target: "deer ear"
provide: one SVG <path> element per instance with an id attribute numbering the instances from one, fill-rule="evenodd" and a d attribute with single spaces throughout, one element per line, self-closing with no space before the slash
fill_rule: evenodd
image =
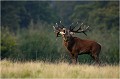
<path id="1" fill-rule="evenodd" d="M 71 36 L 72 35 L 76 34 L 74 32 L 70 32 Z"/>

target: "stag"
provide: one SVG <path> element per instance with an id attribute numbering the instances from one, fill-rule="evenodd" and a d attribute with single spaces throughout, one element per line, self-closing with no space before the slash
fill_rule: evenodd
<path id="1" fill-rule="evenodd" d="M 53 26 L 53 27 L 55 34 L 56 32 L 56 37 L 60 37 L 60 35 L 62 36 L 64 45 L 69 52 L 70 56 L 72 60 L 72 63 L 75 64 L 77 63 L 78 55 L 85 54 L 89 54 L 95 61 L 95 62 L 99 64 L 100 63 L 99 60 L 99 54 L 101 50 L 101 45 L 96 42 L 91 40 L 87 40 L 72 36 L 76 33 L 85 33 L 83 34 L 87 35 L 86 32 L 88 30 L 89 26 L 85 27 L 85 25 L 82 24 L 84 23 L 81 24 L 77 30 L 75 30 L 75 27 L 78 26 L 78 21 L 77 24 L 72 28 L 71 26 L 74 24 L 72 23 L 69 28 L 70 29 L 65 28 L 63 24 L 62 25 L 61 20 L 58 26 L 57 22 L 55 26 Z M 82 27 L 83 25 L 84 27 Z"/>

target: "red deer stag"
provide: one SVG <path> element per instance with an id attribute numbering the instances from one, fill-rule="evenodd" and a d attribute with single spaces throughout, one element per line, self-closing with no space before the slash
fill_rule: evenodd
<path id="1" fill-rule="evenodd" d="M 62 24 L 60 20 L 60 24 L 59 26 L 56 22 L 56 26 L 53 26 L 54 30 L 55 34 L 56 32 L 56 37 L 59 37 L 59 35 L 62 35 L 63 41 L 65 46 L 68 50 L 70 54 L 71 60 L 72 58 L 72 63 L 74 64 L 78 63 L 77 62 L 78 55 L 85 54 L 89 54 L 95 61 L 95 62 L 99 64 L 99 54 L 101 50 L 101 45 L 94 41 L 89 40 L 85 40 L 77 37 L 73 37 L 73 34 L 78 33 L 85 33 L 83 34 L 87 35 L 85 32 L 88 30 L 89 26 L 87 27 L 81 27 L 83 24 L 83 22 L 77 30 L 74 30 L 75 28 L 78 24 L 78 22 L 72 29 L 71 26 L 73 25 L 70 25 L 69 29 L 65 28 L 63 24 Z"/>

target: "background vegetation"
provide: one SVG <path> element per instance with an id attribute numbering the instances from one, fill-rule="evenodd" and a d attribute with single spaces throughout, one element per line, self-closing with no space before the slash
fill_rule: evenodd
<path id="1" fill-rule="evenodd" d="M 119 62 L 119 42 L 118 38 L 119 32 L 119 2 L 117 1 L 88 1 L 71 1 L 73 2 L 66 1 L 62 2 L 62 1 L 14 1 L 1 1 L 1 59 L 10 59 L 14 61 L 24 61 L 39 60 L 52 62 L 65 61 L 70 62 L 69 56 L 67 52 L 68 52 L 64 47 L 62 43 L 62 39 L 61 37 L 56 40 L 55 34 L 54 34 L 52 26 L 57 22 L 61 20 L 66 26 L 66 27 L 70 25 L 72 22 L 76 22 L 78 21 L 90 26 L 90 31 L 87 32 L 88 36 L 87 37 L 82 34 L 75 35 L 83 39 L 89 39 L 94 40 L 98 42 L 102 45 L 102 50 L 100 54 L 101 63 L 102 62 L 112 64 L 118 64 Z M 88 63 L 94 62 L 90 60 L 91 58 L 87 55 L 82 55 L 80 56 L 79 57 L 79 61 L 82 63 Z"/>

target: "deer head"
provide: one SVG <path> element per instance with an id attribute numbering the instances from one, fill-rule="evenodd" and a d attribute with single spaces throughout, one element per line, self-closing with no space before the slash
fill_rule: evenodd
<path id="1" fill-rule="evenodd" d="M 56 35 L 56 37 L 60 37 L 59 34 L 60 36 L 60 31 L 63 31 L 61 30 L 65 27 L 64 26 L 61 22 L 60 20 L 59 26 L 57 22 L 55 26 L 53 26 L 54 31 Z"/>
<path id="2" fill-rule="evenodd" d="M 85 33 L 83 34 L 87 35 L 85 32 L 88 30 L 89 26 L 85 27 L 87 26 L 85 24 L 84 26 L 82 22 L 77 30 L 75 30 L 76 25 L 77 27 L 79 23 L 77 22 L 74 27 L 72 27 L 73 23 L 69 26 L 69 29 L 65 28 L 65 27 L 61 22 L 61 20 L 59 24 L 61 25 L 58 25 L 57 22 L 55 26 L 53 26 L 53 27 L 55 34 L 56 32 L 56 37 L 59 37 L 59 35 L 62 35 L 63 39 L 63 40 L 68 41 L 72 36 L 73 35 L 76 33 Z M 83 26 L 83 27 L 82 28 L 82 26 Z"/>

